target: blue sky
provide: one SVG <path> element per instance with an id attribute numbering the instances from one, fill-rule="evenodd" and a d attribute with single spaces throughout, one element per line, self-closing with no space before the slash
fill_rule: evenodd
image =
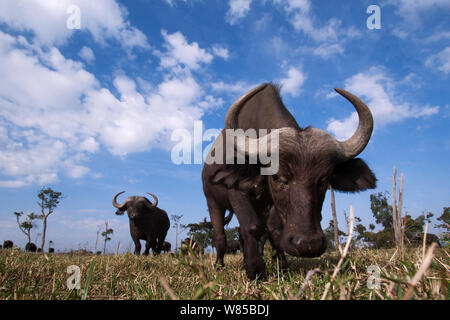
<path id="1" fill-rule="evenodd" d="M 354 93 L 366 102 L 374 115 L 375 129 L 370 143 L 360 156 L 369 164 L 379 180 L 377 189 L 357 194 L 337 194 L 338 218 L 343 229 L 345 224 L 342 212 L 352 204 L 365 225 L 373 222 L 369 200 L 370 193 L 391 190 L 393 165 L 405 174 L 404 208 L 415 218 L 427 209 L 439 217 L 444 206 L 448 206 L 450 142 L 449 135 L 450 99 L 450 3 L 445 0 L 339 1 L 281 0 L 154 0 L 150 1 L 86 0 L 1 1 L 0 8 L 0 186 L 0 241 L 10 239 L 24 247 L 26 237 L 18 231 L 13 211 L 38 212 L 37 192 L 48 185 L 66 196 L 50 219 L 47 237 L 60 250 L 82 247 L 93 249 L 98 228 L 108 221 L 115 231 L 108 249 L 127 249 L 131 244 L 127 216 L 115 216 L 110 200 L 115 193 L 125 190 L 119 201 L 130 195 L 157 194 L 161 208 L 172 214 L 183 215 L 182 223 L 198 222 L 208 215 L 200 177 L 202 164 L 174 164 L 171 160 L 171 134 L 178 129 L 192 131 L 194 121 L 202 121 L 205 129 L 222 128 L 226 111 L 233 101 L 249 89 L 266 81 L 281 83 L 284 102 L 301 126 L 314 126 L 328 131 L 339 139 L 349 138 L 357 126 L 353 108 L 345 99 L 333 93 L 333 87 L 341 87 Z M 366 23 L 370 15 L 365 11 L 374 3 L 381 9 L 381 29 L 368 29 Z M 322 227 L 326 227 L 331 217 L 328 194 L 324 203 Z M 174 245 L 176 233 L 171 228 L 166 239 Z M 36 240 L 42 228 L 38 225 L 31 237 Z M 80 28 L 75 28 L 78 8 Z"/>

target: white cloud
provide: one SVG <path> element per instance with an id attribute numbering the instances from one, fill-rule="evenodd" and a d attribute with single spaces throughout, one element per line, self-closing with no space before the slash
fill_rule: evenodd
<path id="1" fill-rule="evenodd" d="M 445 48 L 445 49 L 438 53 L 430 56 L 427 59 L 425 63 L 426 66 L 435 68 L 445 73 L 445 74 L 449 74 L 450 72 L 450 46 L 449 46 Z"/>
<path id="2" fill-rule="evenodd" d="M 239 81 L 235 83 L 226 83 L 222 81 L 217 81 L 219 82 L 215 82 L 211 83 L 211 87 L 213 91 L 218 92 L 222 92 L 234 94 L 242 94 L 246 92 L 252 88 L 256 86 L 242 81 Z"/>
<path id="3" fill-rule="evenodd" d="M 335 18 L 329 19 L 324 25 L 319 25 L 315 16 L 312 11 L 312 8 L 310 0 L 272 0 L 274 4 L 282 7 L 290 22 L 296 31 L 301 33 L 315 42 L 318 43 L 318 47 L 311 48 L 303 47 L 308 52 L 325 59 L 333 55 L 341 55 L 345 52 L 344 45 L 348 40 L 361 36 L 361 32 L 354 27 L 345 28 L 341 26 L 342 24 L 341 20 Z"/>
<path id="4" fill-rule="evenodd" d="M 420 21 L 425 11 L 436 9 L 445 8 L 450 8 L 450 2 L 446 0 L 393 0 L 386 2 L 386 4 L 397 6 L 397 14 L 401 16 L 412 26 L 417 25 Z"/>
<path id="5" fill-rule="evenodd" d="M 248 14 L 252 0 L 229 0 L 229 9 L 226 15 L 226 21 L 231 25 L 233 25 L 237 23 L 237 21 L 243 18 Z"/>
<path id="6" fill-rule="evenodd" d="M 343 43 L 334 43 L 330 44 L 322 44 L 317 47 L 313 49 L 313 54 L 317 56 L 319 56 L 325 59 L 333 55 L 338 54 L 344 54 L 345 50 L 342 44 Z"/>
<path id="7" fill-rule="evenodd" d="M 197 42 L 189 44 L 181 32 L 176 32 L 172 34 L 168 34 L 166 30 L 161 31 L 165 41 L 164 47 L 168 50 L 164 53 L 156 52 L 160 56 L 161 62 L 161 66 L 165 68 L 173 68 L 181 65 L 186 67 L 191 70 L 199 69 L 201 63 L 205 63 L 206 64 L 211 62 L 213 58 L 213 55 L 209 53 L 204 49 L 200 48 Z"/>
<path id="8" fill-rule="evenodd" d="M 229 57 L 229 53 L 228 49 L 223 47 L 219 45 L 214 45 L 212 48 L 212 50 L 214 54 L 215 55 L 222 58 L 222 59 L 227 60 Z"/>
<path id="9" fill-rule="evenodd" d="M 424 38 L 424 42 L 429 43 L 437 42 L 440 41 L 445 40 L 449 40 L 450 38 L 450 31 L 441 31 L 433 34 L 425 39 Z"/>
<path id="10" fill-rule="evenodd" d="M 290 67 L 289 68 L 286 77 L 278 80 L 280 83 L 282 87 L 282 91 L 294 97 L 298 96 L 301 92 L 301 88 L 306 78 L 305 74 L 302 72 L 300 68 Z"/>
<path id="11" fill-rule="evenodd" d="M 418 106 L 409 102 L 404 102 L 394 93 L 395 81 L 384 73 L 380 68 L 372 67 L 367 73 L 359 73 L 350 78 L 345 81 L 345 89 L 360 97 L 368 105 L 371 110 L 374 120 L 375 129 L 379 128 L 388 124 L 398 122 L 410 118 L 419 118 L 436 114 L 440 108 L 436 106 Z M 343 140 L 349 138 L 356 130 L 358 123 L 358 117 L 355 111 L 347 118 L 342 120 L 332 119 L 328 120 L 328 130 L 333 133 L 338 139 Z"/>
<path id="12" fill-rule="evenodd" d="M 68 59 L 55 47 L 44 48 L 30 44 L 22 37 L 14 37 L 0 31 L 0 84 L 0 172 L 5 178 L 0 183 L 4 187 L 21 187 L 32 184 L 57 182 L 61 173 L 76 180 L 87 175 L 96 176 L 85 164 L 89 154 L 96 153 L 102 145 L 112 154 L 123 156 L 129 153 L 147 151 L 154 147 L 168 149 L 171 145 L 170 136 L 173 129 L 191 129 L 195 120 L 199 120 L 207 110 L 222 105 L 223 101 L 210 95 L 205 95 L 201 86 L 189 72 L 181 73 L 172 72 L 166 75 L 161 82 L 151 86 L 145 86 L 145 90 L 141 92 L 135 81 L 125 75 L 113 77 L 113 84 L 119 95 L 114 95 L 109 89 L 103 88 L 95 76 L 84 69 L 82 63 Z M 171 35 L 163 33 L 167 52 L 161 55 L 161 65 L 169 57 L 173 60 L 167 65 L 171 70 L 183 67 L 195 69 L 211 61 L 213 56 L 195 43 L 189 44 L 181 33 Z"/>
<path id="13" fill-rule="evenodd" d="M 134 47 L 139 47 L 148 48 L 147 39 L 143 33 L 134 27 L 133 28 L 127 20 L 127 10 L 114 0 L 98 0 L 94 1 L 86 0 L 17 0 L 13 1 L 0 1 L 0 21 L 19 31 L 31 31 L 34 36 L 34 41 L 47 46 L 59 45 L 66 43 L 73 33 L 78 32 L 88 31 L 97 42 L 105 45 L 105 40 L 112 39 L 117 40 L 125 49 L 130 50 Z M 70 16 L 67 12 L 70 5 L 75 5 L 80 8 L 81 26 L 81 30 L 71 29 L 67 28 L 67 21 Z"/>
<path id="14" fill-rule="evenodd" d="M 394 6 L 397 7 L 396 14 L 402 18 L 399 25 L 392 30 L 393 34 L 401 39 L 405 39 L 410 35 L 416 35 L 415 30 L 422 27 L 424 19 L 430 13 L 435 12 L 438 10 L 446 10 L 450 9 L 450 1 L 446 0 L 385 0 L 382 6 Z"/>
<path id="15" fill-rule="evenodd" d="M 315 18 L 311 11 L 311 5 L 309 0 L 273 0 L 274 3 L 282 6 L 295 30 L 302 32 L 316 41 L 322 42 L 325 41 L 338 41 L 338 34 L 337 32 L 341 24 L 340 20 L 334 19 L 330 19 L 325 26 L 319 27 L 314 23 Z"/>
<path id="16" fill-rule="evenodd" d="M 89 64 L 94 62 L 95 60 L 95 56 L 91 48 L 85 46 L 84 45 L 80 51 L 79 50 L 78 56 L 84 60 Z"/>
<path id="17" fill-rule="evenodd" d="M 174 7 L 177 0 L 168 0 L 164 0 L 166 3 L 172 7 Z M 185 3 L 188 3 L 189 0 L 181 0 Z M 180 1 L 180 0 L 179 0 L 177 1 Z"/>

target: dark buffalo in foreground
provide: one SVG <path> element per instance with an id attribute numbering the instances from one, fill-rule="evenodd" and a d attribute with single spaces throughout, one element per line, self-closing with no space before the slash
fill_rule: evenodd
<path id="1" fill-rule="evenodd" d="M 267 226 L 270 241 L 284 270 L 288 266 L 284 252 L 297 257 L 318 257 L 326 250 L 326 240 L 320 224 L 322 207 L 326 191 L 330 184 L 335 190 L 346 192 L 356 192 L 376 187 L 376 178 L 365 162 L 355 156 L 363 151 L 370 139 L 373 128 L 373 120 L 370 110 L 359 98 L 341 88 L 335 90 L 352 103 L 356 110 L 359 118 L 359 125 L 352 137 L 345 141 L 339 141 L 323 130 L 311 127 L 301 128 L 282 102 L 278 88 L 271 84 L 266 83 L 246 93 L 231 106 L 226 116 L 225 127 L 215 141 L 205 162 L 202 173 L 203 188 L 213 226 L 217 256 L 216 264 L 223 264 L 223 259 L 226 249 L 226 239 L 224 229 L 224 216 L 226 211 L 235 212 L 240 225 L 240 231 L 243 242 L 244 264 L 247 275 L 250 279 L 266 276 L 264 261 L 257 245 Z M 271 168 L 273 161 L 263 162 L 260 157 L 260 152 L 265 153 L 265 148 L 259 144 L 267 141 L 267 156 L 278 156 L 278 171 L 269 175 L 261 169 Z M 227 137 L 227 129 L 253 130 L 257 134 L 254 139 L 245 134 L 244 143 L 235 143 L 237 136 Z M 235 161 L 238 155 L 245 155 L 244 164 L 230 163 L 230 159 Z M 272 204 L 265 226 L 264 219 L 264 211 Z M 234 148 L 227 153 L 227 139 Z M 261 133 L 259 129 L 267 129 L 266 133 Z M 248 160 L 257 158 L 256 163 Z"/>
<path id="2" fill-rule="evenodd" d="M 26 244 L 25 249 L 26 252 L 37 252 L 38 248 L 37 247 L 34 243 L 30 242 Z"/>
<path id="3" fill-rule="evenodd" d="M 3 249 L 9 249 L 13 248 L 14 243 L 12 242 L 14 241 L 9 240 L 5 240 L 7 241 L 4 241 L 3 245 Z"/>
<path id="4" fill-rule="evenodd" d="M 161 248 L 162 252 L 167 253 L 171 251 L 171 244 L 169 242 L 165 241 L 164 242 Z"/>
<path id="5" fill-rule="evenodd" d="M 140 240 L 145 240 L 146 244 L 144 254 L 148 256 L 150 247 L 155 255 L 161 252 L 164 241 L 170 226 L 170 222 L 167 213 L 163 210 L 157 207 L 158 203 L 158 198 L 154 195 L 147 192 L 154 200 L 152 204 L 147 198 L 139 196 L 130 196 L 121 204 L 117 203 L 117 197 L 126 191 L 123 191 L 116 194 L 113 198 L 112 202 L 113 206 L 117 208 L 116 215 L 123 215 L 126 210 L 129 218 L 131 236 L 135 245 L 135 254 L 139 255 L 141 251 L 141 245 Z"/>

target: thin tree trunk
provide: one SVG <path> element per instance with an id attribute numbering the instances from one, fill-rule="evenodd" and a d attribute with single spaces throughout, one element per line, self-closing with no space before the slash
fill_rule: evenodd
<path id="1" fill-rule="evenodd" d="M 44 251 L 45 241 L 47 225 L 47 216 L 44 215 L 43 218 L 43 227 L 42 236 L 41 249 L 43 253 Z"/>
<path id="2" fill-rule="evenodd" d="M 392 199 L 392 214 L 393 222 L 394 236 L 397 247 L 398 245 L 397 224 L 397 220 L 396 193 L 396 175 L 397 171 L 395 166 L 394 165 L 393 174 L 393 180 Z"/>
<path id="3" fill-rule="evenodd" d="M 396 190 L 396 177 L 397 171 L 394 165 L 393 181 L 392 204 L 393 224 L 395 240 L 397 248 L 402 249 L 403 247 L 402 217 L 403 195 L 403 185 L 404 175 L 402 172 L 400 181 L 399 200 L 397 207 Z"/>
<path id="4" fill-rule="evenodd" d="M 178 247 L 178 224 L 176 227 L 176 246 L 175 251 L 177 251 Z"/>
<path id="5" fill-rule="evenodd" d="M 106 254 L 106 246 L 108 235 L 107 231 L 108 229 L 108 224 L 109 223 L 105 222 L 105 227 L 106 225 L 105 232 L 105 236 L 104 247 L 103 254 Z"/>
<path id="6" fill-rule="evenodd" d="M 95 254 L 97 252 L 98 238 L 99 238 L 100 230 L 99 231 L 98 229 L 97 234 L 95 245 L 95 250 L 94 248 Z"/>
<path id="7" fill-rule="evenodd" d="M 335 197 L 334 190 L 330 184 L 331 203 L 331 206 L 333 218 L 334 228 L 334 238 L 336 247 L 339 251 L 341 254 L 341 247 L 339 241 L 338 224 L 336 212 L 335 201 Z"/>
<path id="8" fill-rule="evenodd" d="M 400 235 L 400 243 L 402 249 L 404 246 L 404 232 L 402 229 L 402 214 L 403 196 L 403 189 L 404 175 L 402 172 L 400 182 L 399 196 L 398 205 L 398 215 L 397 219 L 398 223 L 398 228 Z M 407 226 L 405 225 L 403 228 L 404 228 Z"/>

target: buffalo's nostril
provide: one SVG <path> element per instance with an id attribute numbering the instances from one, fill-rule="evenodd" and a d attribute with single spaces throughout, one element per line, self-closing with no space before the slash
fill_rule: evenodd
<path id="1" fill-rule="evenodd" d="M 288 242 L 291 244 L 294 244 L 294 236 L 289 236 L 288 238 Z"/>
<path id="2" fill-rule="evenodd" d="M 301 245 L 303 241 L 300 237 L 296 236 L 293 236 L 293 235 L 288 238 L 288 242 L 292 245 L 296 247 Z"/>

